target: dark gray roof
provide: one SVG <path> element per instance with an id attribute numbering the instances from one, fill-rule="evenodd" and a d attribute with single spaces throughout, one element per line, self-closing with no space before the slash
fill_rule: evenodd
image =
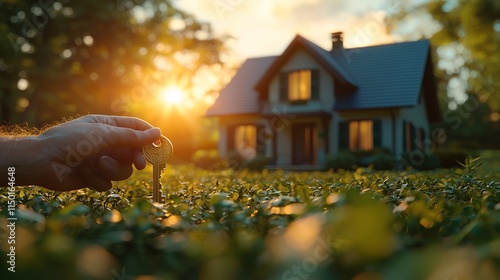
<path id="1" fill-rule="evenodd" d="M 353 85 L 357 85 L 357 81 L 347 68 L 334 59 L 332 55 L 329 51 L 327 51 L 314 43 L 306 39 L 304 39 L 305 43 L 309 46 L 325 61 L 338 71 L 339 73 L 345 80 Z"/>
<path id="2" fill-rule="evenodd" d="M 215 104 L 208 109 L 206 116 L 236 115 L 237 114 L 254 114 L 260 112 L 260 108 L 258 92 L 254 88 L 255 84 L 260 80 L 267 69 L 273 63 L 277 56 L 270 57 L 252 58 L 246 60 L 241 66 L 234 77 L 229 83 L 221 92 Z"/>
<path id="3" fill-rule="evenodd" d="M 356 81 L 357 90 L 350 93 L 344 93 L 337 94 L 334 109 L 339 110 L 365 109 L 372 108 L 408 107 L 416 105 L 418 102 L 430 47 L 429 40 L 393 44 L 351 49 L 336 50 L 332 53 L 332 57 L 346 69 L 349 71 Z"/>
<path id="4" fill-rule="evenodd" d="M 392 44 L 350 49 L 342 49 L 329 52 L 297 34 L 292 44 L 302 44 L 313 52 L 315 59 L 321 59 L 330 67 L 351 85 L 337 88 L 334 110 L 346 110 L 407 107 L 415 106 L 418 102 L 430 53 L 430 45 L 428 40 Z M 274 67 L 280 56 L 252 58 L 245 61 L 233 79 L 221 92 L 216 102 L 207 112 L 206 116 L 215 116 L 245 114 L 260 113 L 259 93 L 255 90 L 255 86 L 265 80 L 270 80 L 263 74 L 271 72 L 269 69 Z"/>

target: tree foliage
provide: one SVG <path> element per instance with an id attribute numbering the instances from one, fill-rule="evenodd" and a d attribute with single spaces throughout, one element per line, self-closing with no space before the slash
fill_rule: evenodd
<path id="1" fill-rule="evenodd" d="M 191 15 L 176 8 L 172 1 L 158 0 L 88 0 L 84 1 L 50 0 L 31 1 L 27 0 L 8 0 L 0 2 L 0 95 L 2 107 L 2 120 L 11 122 L 24 121 L 34 125 L 40 125 L 69 115 L 93 113 L 126 114 L 151 111 L 157 101 L 154 97 L 156 89 L 170 82 L 186 88 L 191 85 L 193 76 L 200 70 L 220 63 L 219 55 L 223 49 L 223 42 L 212 35 L 210 25 L 199 22 Z"/>
<path id="2" fill-rule="evenodd" d="M 430 15 L 440 28 L 432 37 L 433 44 L 437 47 L 440 60 L 438 66 L 442 70 L 438 75 L 447 83 L 451 81 L 451 87 L 460 82 L 465 82 L 466 90 L 480 96 L 482 101 L 488 102 L 493 111 L 500 112 L 500 2 L 496 0 L 432 0 L 418 3 L 405 1 L 399 15 L 395 15 L 395 19 L 391 25 L 393 31 L 401 23 L 416 17 L 423 18 L 422 13 Z M 419 28 L 429 26 L 420 21 Z"/>

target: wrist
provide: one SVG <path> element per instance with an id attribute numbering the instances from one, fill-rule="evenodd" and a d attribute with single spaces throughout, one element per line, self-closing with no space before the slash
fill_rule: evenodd
<path id="1" fill-rule="evenodd" d="M 7 174 L 9 167 L 15 167 L 15 185 L 27 185 L 36 184 L 38 183 L 41 170 L 46 164 L 44 161 L 42 140 L 36 136 L 27 136 L 23 137 L 0 137 L 0 179 L 1 187 L 7 186 L 8 180 Z"/>

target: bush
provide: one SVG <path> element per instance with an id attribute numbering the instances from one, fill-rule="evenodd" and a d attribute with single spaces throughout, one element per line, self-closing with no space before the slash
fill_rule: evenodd
<path id="1" fill-rule="evenodd" d="M 352 154 L 357 158 L 357 165 L 359 166 L 366 167 L 370 165 L 373 161 L 375 156 L 377 155 L 384 154 L 390 154 L 390 150 L 385 148 L 373 148 L 375 149 L 367 150 L 358 150 L 348 151 Z"/>
<path id="2" fill-rule="evenodd" d="M 429 154 L 422 151 L 415 150 L 415 151 L 408 153 L 403 153 L 401 162 L 404 168 L 411 167 L 415 169 L 424 171 L 427 170 L 431 170 L 436 169 L 441 167 L 441 163 L 439 158 L 434 154 Z"/>
<path id="3" fill-rule="evenodd" d="M 355 169 L 358 162 L 358 159 L 353 153 L 349 152 L 339 152 L 338 154 L 331 156 L 327 157 L 327 158 L 324 164 L 324 169 L 328 170 L 329 169 L 334 169 L 334 170 L 338 169 L 353 170 Z"/>
<path id="4" fill-rule="evenodd" d="M 271 158 L 267 156 L 261 155 L 257 155 L 256 157 L 248 161 L 243 164 L 243 167 L 249 169 L 249 170 L 262 171 L 265 167 L 267 165 L 271 162 Z"/>
<path id="5" fill-rule="evenodd" d="M 360 150 L 348 151 L 358 158 L 365 157 L 369 157 L 380 154 L 389 154 L 390 152 L 390 150 L 386 148 L 374 148 L 370 150 Z"/>
<path id="6" fill-rule="evenodd" d="M 450 149 L 456 151 L 462 150 L 460 151 L 467 150 L 476 150 L 484 148 L 484 143 L 482 143 L 476 140 L 455 140 L 448 143 L 447 144 L 448 149 Z"/>
<path id="7" fill-rule="evenodd" d="M 246 161 L 242 155 L 238 152 L 236 151 L 232 151 L 230 152 L 229 152 L 225 159 L 226 163 L 226 167 L 233 169 L 239 169 L 244 168 L 244 164 Z"/>
<path id="8" fill-rule="evenodd" d="M 391 170 L 395 167 L 396 163 L 396 159 L 394 155 L 381 153 L 374 156 L 371 163 L 376 170 Z"/>
<path id="9" fill-rule="evenodd" d="M 210 170 L 219 169 L 223 167 L 223 161 L 220 157 L 217 150 L 198 150 L 193 154 L 192 158 L 192 162 L 195 166 L 203 169 Z"/>
<path id="10" fill-rule="evenodd" d="M 441 163 L 441 167 L 446 168 L 451 168 L 460 167 L 462 166 L 458 163 L 463 163 L 469 154 L 465 151 L 464 150 L 452 149 L 439 149 L 434 152 L 434 153 L 439 159 Z"/>

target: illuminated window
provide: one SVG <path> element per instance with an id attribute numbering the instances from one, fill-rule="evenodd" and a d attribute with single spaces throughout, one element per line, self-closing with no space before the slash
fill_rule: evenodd
<path id="1" fill-rule="evenodd" d="M 235 128 L 235 149 L 243 156 L 248 159 L 254 158 L 256 154 L 257 140 L 257 129 L 255 125 L 242 125 Z"/>
<path id="2" fill-rule="evenodd" d="M 374 137 L 373 136 L 373 121 L 369 120 L 363 121 L 353 121 L 349 122 L 349 148 L 352 150 L 370 150 L 374 148 L 373 141 Z"/>
<path id="3" fill-rule="evenodd" d="M 288 99 L 291 101 L 302 101 L 311 99 L 311 70 L 301 70 L 299 71 L 295 71 L 288 74 Z"/>

